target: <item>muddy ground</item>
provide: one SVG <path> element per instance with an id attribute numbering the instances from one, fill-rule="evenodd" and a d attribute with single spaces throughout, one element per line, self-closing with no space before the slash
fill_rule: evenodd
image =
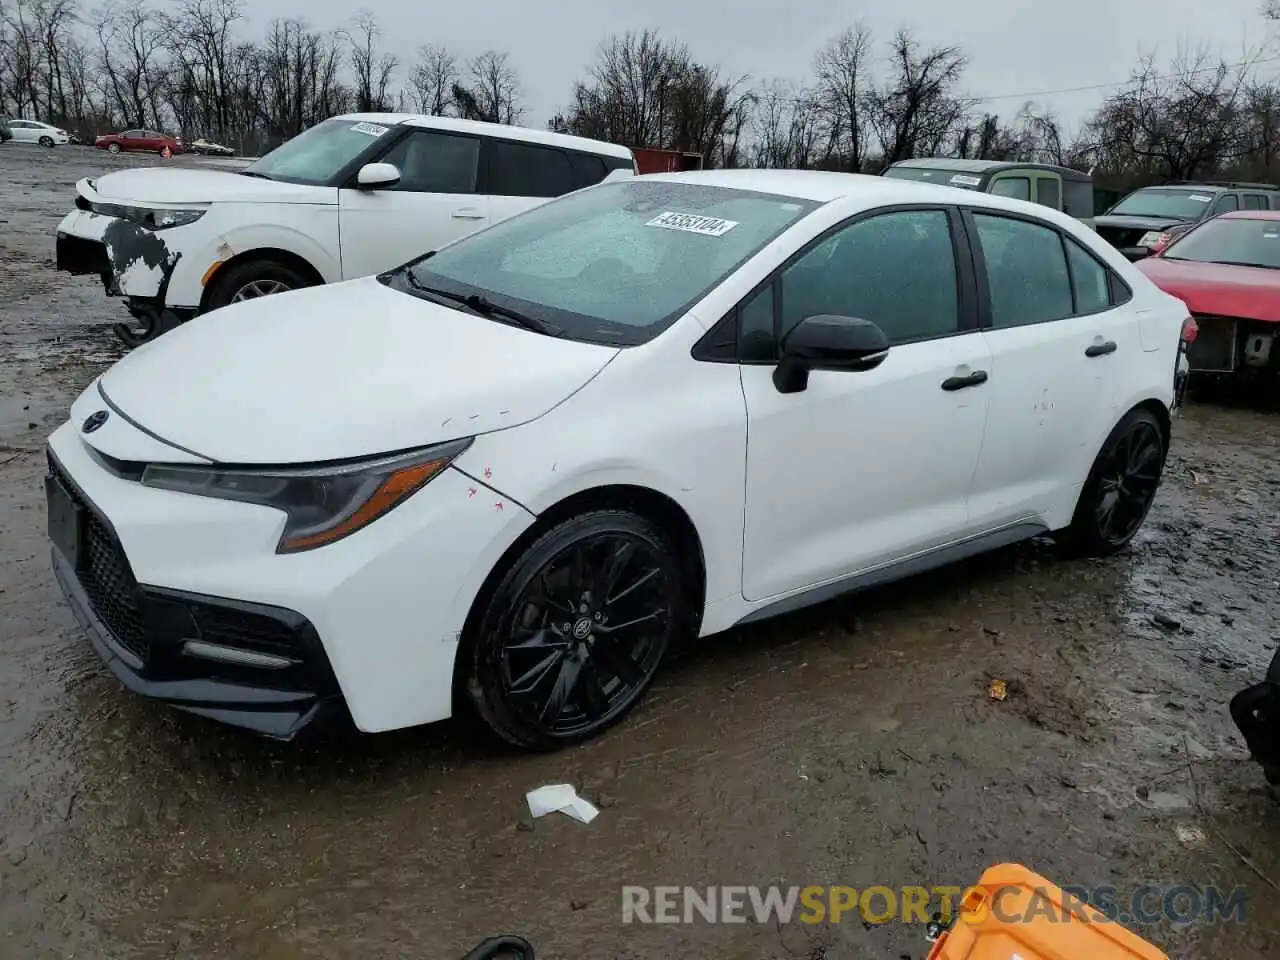
<path id="1" fill-rule="evenodd" d="M 1245 921 L 1138 927 L 1173 957 L 1249 959 L 1280 956 L 1280 801 L 1272 800 L 1225 711 L 1230 696 L 1262 674 L 1280 635 L 1280 416 L 1257 406 L 1192 404 L 1179 421 L 1167 478 L 1144 533 L 1127 555 L 1104 562 L 1064 562 L 1032 543 L 890 589 L 718 637 L 674 661 L 630 720 L 595 743 L 551 756 L 513 755 L 457 724 L 373 738 L 339 733 L 318 742 L 279 746 L 183 717 L 128 696 L 97 662 L 55 591 L 44 535 L 42 443 L 79 390 L 118 353 L 108 325 L 121 316 L 95 281 L 55 275 L 53 231 L 79 177 L 138 162 L 72 146 L 51 151 L 0 146 L 0 785 L 0 957 L 454 958 L 483 936 L 511 931 L 532 937 L 546 957 L 923 957 L 922 930 L 900 924 L 622 925 L 622 884 L 966 885 L 997 861 L 1019 861 L 1062 883 L 1132 888 L 1145 883 L 1247 889 Z M 527 819 L 526 790 L 570 780 L 602 806 L 595 823 Z M 992 677 L 1009 682 L 1006 702 L 987 696 Z"/>

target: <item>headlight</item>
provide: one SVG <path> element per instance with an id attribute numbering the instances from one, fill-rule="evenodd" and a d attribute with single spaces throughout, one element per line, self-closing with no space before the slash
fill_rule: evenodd
<path id="1" fill-rule="evenodd" d="M 142 484 L 179 492 L 264 505 L 283 511 L 288 516 L 276 553 L 307 551 L 339 540 L 374 522 L 429 482 L 471 444 L 472 437 L 412 452 L 353 463 L 300 468 L 209 468 L 154 464 L 146 467 L 141 478 Z"/>
<path id="2" fill-rule="evenodd" d="M 195 222 L 205 214 L 206 210 L 201 208 L 149 208 L 101 202 L 94 202 L 92 206 L 93 212 L 131 221 L 148 228 L 156 230 L 185 225 Z"/>

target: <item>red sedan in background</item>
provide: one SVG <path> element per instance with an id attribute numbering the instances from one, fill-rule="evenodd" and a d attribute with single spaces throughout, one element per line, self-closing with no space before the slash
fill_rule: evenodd
<path id="1" fill-rule="evenodd" d="M 175 138 L 153 130 L 137 128 L 117 133 L 110 133 L 97 137 L 94 146 L 100 149 L 105 149 L 112 153 L 127 151 L 153 152 L 163 155 L 176 155 L 182 152 L 182 144 Z"/>
<path id="2" fill-rule="evenodd" d="M 1280 329 L 1280 211 L 1249 210 L 1226 213 L 1205 221 L 1135 265 L 1164 291 L 1184 300 L 1198 328 L 1187 350 L 1191 375 L 1280 376 L 1280 347 L 1275 346 Z"/>

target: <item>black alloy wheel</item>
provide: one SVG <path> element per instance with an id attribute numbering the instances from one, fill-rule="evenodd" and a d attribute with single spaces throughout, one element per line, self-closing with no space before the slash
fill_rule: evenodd
<path id="1" fill-rule="evenodd" d="M 1140 529 L 1150 509 L 1159 486 L 1166 457 L 1166 444 L 1164 434 L 1154 415 L 1146 409 L 1134 409 L 1118 424 L 1102 447 L 1082 491 L 1071 527 L 1065 532 L 1064 543 L 1078 552 L 1096 556 L 1106 556 L 1122 550 Z"/>
<path id="2" fill-rule="evenodd" d="M 525 748 L 548 749 L 588 739 L 619 720 L 645 691 L 684 619 L 684 595 L 680 564 L 667 536 L 647 519 L 626 511 L 598 510 L 566 520 L 536 540 L 515 560 L 490 595 L 475 638 L 471 697 L 482 718 L 504 740 Z"/>

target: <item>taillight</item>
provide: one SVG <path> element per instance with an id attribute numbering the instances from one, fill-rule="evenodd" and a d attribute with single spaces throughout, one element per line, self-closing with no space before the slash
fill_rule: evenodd
<path id="1" fill-rule="evenodd" d="M 1195 340 L 1198 334 L 1198 324 L 1193 317 L 1187 317 L 1183 322 L 1181 333 L 1181 340 L 1183 343 L 1190 344 Z"/>

